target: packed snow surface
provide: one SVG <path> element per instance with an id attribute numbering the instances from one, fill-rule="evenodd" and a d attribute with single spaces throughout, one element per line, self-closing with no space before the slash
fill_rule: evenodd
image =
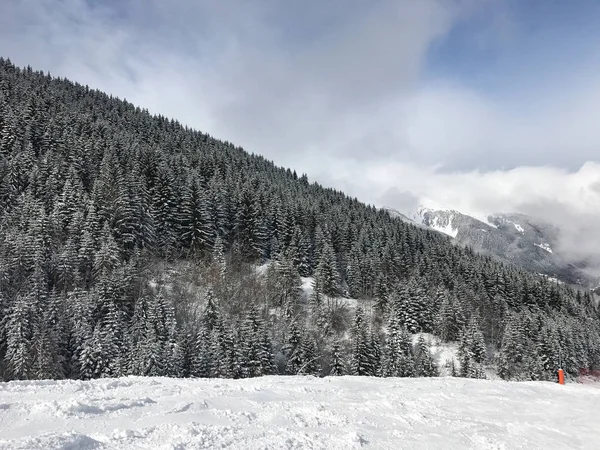
<path id="1" fill-rule="evenodd" d="M 267 377 L 245 380 L 148 378 L 129 377 L 88 381 L 47 381 L 0 383 L 0 449 L 71 449 L 273 449 L 504 449 L 597 448 L 600 441 L 600 389 L 585 385 L 572 384 L 564 386 L 547 382 L 522 383 L 451 378 L 417 379 L 350 377 Z"/>

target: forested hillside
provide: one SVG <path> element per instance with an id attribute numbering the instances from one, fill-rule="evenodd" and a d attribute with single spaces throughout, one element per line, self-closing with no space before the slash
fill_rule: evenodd
<path id="1" fill-rule="evenodd" d="M 237 147 L 89 88 L 28 69 L 23 70 L 0 58 L 0 375 L 4 380 L 42 378 L 88 378 L 134 375 L 249 377 L 275 373 L 346 374 L 386 376 L 430 376 L 438 373 L 424 341 L 412 346 L 409 334 L 429 331 L 448 341 L 459 341 L 461 367 L 453 368 L 458 376 L 481 377 L 486 364 L 496 364 L 503 378 L 540 379 L 553 377 L 560 363 L 568 373 L 600 365 L 600 314 L 589 296 L 450 244 L 449 238 L 414 226 L 307 179 Z M 306 302 L 300 293 L 301 277 L 314 277 L 314 292 Z M 359 299 L 357 308 L 340 301 L 340 297 Z M 257 276 L 255 267 L 269 262 L 266 274 Z"/>

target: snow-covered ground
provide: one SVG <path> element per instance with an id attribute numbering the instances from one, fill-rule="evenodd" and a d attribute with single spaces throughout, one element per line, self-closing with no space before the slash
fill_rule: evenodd
<path id="1" fill-rule="evenodd" d="M 423 337 L 428 346 L 434 361 L 437 364 L 440 375 L 445 376 L 450 376 L 451 374 L 446 364 L 452 362 L 459 368 L 458 351 L 458 342 L 443 342 L 440 338 L 428 333 L 416 333 L 411 336 L 413 346 L 417 343 L 420 337 Z"/>
<path id="2" fill-rule="evenodd" d="M 359 301 L 356 299 L 344 297 L 328 297 L 323 294 L 323 300 L 326 302 L 334 302 L 348 307 L 355 310 L 358 305 Z M 314 285 L 314 277 L 301 277 L 301 289 L 303 292 L 303 297 L 307 302 L 314 291 L 313 285 Z"/>
<path id="3" fill-rule="evenodd" d="M 600 388 L 573 384 L 564 386 L 541 382 L 521 383 L 451 378 L 423 379 L 386 379 L 347 377 L 268 377 L 245 380 L 146 378 L 131 377 L 90 381 L 63 381 L 13 382 L 0 384 L 0 449 L 64 450 L 97 449 L 344 449 L 507 449 L 598 448 L 600 441 Z"/>
<path id="4" fill-rule="evenodd" d="M 550 253 L 553 253 L 553 251 L 550 246 L 546 243 L 543 243 L 539 244 L 533 244 L 536 246 Z"/>

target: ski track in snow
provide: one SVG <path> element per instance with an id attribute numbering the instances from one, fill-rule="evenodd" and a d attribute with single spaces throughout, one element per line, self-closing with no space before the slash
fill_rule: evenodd
<path id="1" fill-rule="evenodd" d="M 49 381 L 15 382 L 0 384 L 0 449 L 63 450 L 120 449 L 344 449 L 548 449 L 552 448 L 597 449 L 600 442 L 600 388 L 575 384 L 563 386 L 546 382 L 527 382 L 523 383 L 452 378 L 414 379 L 351 377 L 271 377 L 246 380 L 145 378 L 133 377 L 87 381 Z"/>

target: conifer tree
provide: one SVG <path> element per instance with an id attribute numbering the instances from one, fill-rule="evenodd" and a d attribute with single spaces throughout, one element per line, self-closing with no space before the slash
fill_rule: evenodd
<path id="1" fill-rule="evenodd" d="M 464 377 L 473 378 L 485 378 L 485 374 L 482 365 L 486 357 L 486 350 L 483 336 L 478 327 L 479 320 L 479 316 L 475 313 L 471 319 L 469 325 L 462 330 L 459 342 L 458 352 L 460 364 L 460 375 Z"/>
<path id="2" fill-rule="evenodd" d="M 522 365 L 525 354 L 525 347 L 527 339 L 523 332 L 519 319 L 515 314 L 511 314 L 507 318 L 503 335 L 501 348 L 498 357 L 498 374 L 504 379 L 508 379 L 516 377 L 522 372 Z"/>
<path id="3" fill-rule="evenodd" d="M 429 348 L 422 334 L 417 341 L 415 355 L 415 375 L 418 377 L 436 377 L 439 373 L 436 363 L 434 361 Z"/>
<path id="4" fill-rule="evenodd" d="M 210 377 L 214 372 L 214 366 L 215 364 L 210 334 L 205 327 L 202 327 L 196 337 L 192 359 L 192 371 L 191 369 L 192 376 L 204 378 Z"/>
<path id="5" fill-rule="evenodd" d="M 357 308 L 352 331 L 352 346 L 351 373 L 354 375 L 373 375 L 376 369 L 373 365 L 375 360 L 374 349 L 372 345 L 365 317 L 361 307 Z"/>
<path id="6" fill-rule="evenodd" d="M 32 368 L 33 364 L 32 355 L 32 348 L 34 312 L 31 305 L 32 300 L 30 296 L 19 295 L 13 305 L 9 308 L 5 326 L 6 344 L 5 363 L 12 379 L 28 379 L 32 374 Z"/>
<path id="7" fill-rule="evenodd" d="M 314 375 L 319 376 L 320 370 L 319 358 L 314 340 L 309 336 L 305 336 L 302 340 L 299 351 L 300 355 L 300 367 L 297 374 Z"/>
<path id="8" fill-rule="evenodd" d="M 227 275 L 227 264 L 225 256 L 224 243 L 220 236 L 217 236 L 215 240 L 212 256 L 213 258 L 213 262 L 218 270 L 218 278 L 221 283 L 225 282 Z"/>
<path id="9" fill-rule="evenodd" d="M 120 261 L 119 249 L 107 223 L 105 225 L 102 232 L 100 247 L 94 258 L 93 267 L 93 271 L 97 280 L 102 276 L 107 276 L 112 270 L 116 268 Z"/>
<path id="10" fill-rule="evenodd" d="M 297 374 L 301 367 L 302 363 L 302 356 L 301 349 L 302 339 L 300 331 L 293 320 L 289 328 L 287 339 L 284 349 L 287 358 L 286 369 L 286 374 L 293 375 Z"/>
<path id="11" fill-rule="evenodd" d="M 239 242 L 242 248 L 243 254 L 252 258 L 256 258 L 259 254 L 261 246 L 259 228 L 261 225 L 255 197 L 250 189 L 247 187 L 241 191 L 238 205 L 237 214 L 235 220 L 235 231 Z"/>
<path id="12" fill-rule="evenodd" d="M 337 269 L 337 265 L 334 250 L 328 242 L 323 242 L 322 247 L 321 254 L 318 265 L 315 272 L 315 281 L 320 287 L 321 292 L 326 295 L 334 297 L 340 294 L 340 277 Z"/>
<path id="13" fill-rule="evenodd" d="M 205 298 L 205 302 L 206 304 L 203 315 L 203 324 L 208 332 L 212 332 L 218 325 L 220 321 L 220 317 L 218 309 L 216 303 L 216 299 L 213 292 L 211 288 L 206 291 Z"/>
<path id="14" fill-rule="evenodd" d="M 331 367 L 329 375 L 332 376 L 340 376 L 346 374 L 346 366 L 344 362 L 339 343 L 335 342 L 332 348 L 331 361 Z"/>

